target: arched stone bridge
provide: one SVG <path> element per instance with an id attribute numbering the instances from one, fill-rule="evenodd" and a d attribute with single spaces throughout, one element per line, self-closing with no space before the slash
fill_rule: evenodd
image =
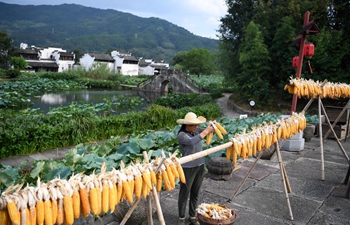
<path id="1" fill-rule="evenodd" d="M 191 80 L 179 70 L 168 69 L 166 70 L 161 70 L 159 75 L 155 75 L 146 81 L 142 83 L 137 85 L 138 86 L 134 89 L 146 91 L 161 92 L 168 92 L 170 82 L 171 84 L 173 94 L 174 93 L 202 93 L 206 91 L 198 85 L 195 85 L 193 81 Z"/>

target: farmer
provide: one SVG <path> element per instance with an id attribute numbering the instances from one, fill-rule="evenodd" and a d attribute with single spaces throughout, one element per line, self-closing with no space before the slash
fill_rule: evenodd
<path id="1" fill-rule="evenodd" d="M 204 176 L 204 158 L 202 157 L 195 160 L 182 164 L 182 165 L 186 180 L 186 184 L 180 182 L 180 188 L 178 200 L 178 208 L 179 218 L 178 225 L 185 225 L 185 219 L 186 205 L 189 196 L 189 220 L 192 225 L 200 225 L 196 218 L 196 210 L 198 206 L 198 200 L 199 192 Z M 178 133 L 178 139 L 179 147 L 183 156 L 185 156 L 202 151 L 202 140 L 207 134 L 215 132 L 214 128 L 210 124 L 205 128 L 199 128 L 198 125 L 206 122 L 206 118 L 201 116 L 197 117 L 196 113 L 190 112 L 186 114 L 184 119 L 178 119 L 177 123 L 182 125 Z"/>

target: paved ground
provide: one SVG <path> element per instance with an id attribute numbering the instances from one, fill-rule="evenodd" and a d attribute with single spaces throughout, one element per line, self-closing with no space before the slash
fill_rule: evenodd
<path id="1" fill-rule="evenodd" d="M 347 186 L 342 183 L 348 168 L 348 164 L 336 141 L 332 139 L 326 140 L 323 146 L 324 152 L 324 165 L 325 179 L 321 180 L 321 154 L 319 138 L 313 137 L 310 142 L 305 142 L 304 150 L 297 152 L 281 151 L 282 158 L 291 187 L 291 191 L 288 195 L 292 212 L 289 212 L 280 169 L 276 154 L 269 160 L 259 160 L 233 201 L 227 202 L 238 188 L 253 165 L 255 158 L 250 158 L 244 161 L 240 160 L 238 164 L 241 168 L 233 172 L 232 179 L 227 181 L 205 178 L 200 195 L 199 203 L 219 203 L 231 207 L 238 215 L 234 224 L 242 224 L 249 225 L 264 224 L 268 225 L 287 224 L 309 225 L 316 224 L 350 224 L 350 200 L 344 197 Z M 178 187 L 173 190 L 162 192 L 160 198 L 163 216 L 167 225 L 177 225 L 177 205 Z M 33 155 L 0 160 L 1 163 L 8 165 L 17 165 L 25 159 L 29 160 L 60 157 L 65 155 L 66 149 L 61 149 Z M 225 117 L 237 118 L 241 115 L 228 107 L 227 96 L 217 100 L 219 105 Z M 350 154 L 350 141 L 340 141 L 347 154 Z M 154 213 L 154 224 L 159 224 L 157 213 Z"/>

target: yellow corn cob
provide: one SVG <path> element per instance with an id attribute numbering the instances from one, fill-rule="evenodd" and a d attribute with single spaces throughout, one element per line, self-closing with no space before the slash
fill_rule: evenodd
<path id="1" fill-rule="evenodd" d="M 8 201 L 7 206 L 7 208 L 10 220 L 13 225 L 20 225 L 20 213 L 15 203 L 16 202 L 10 201 Z"/>
<path id="2" fill-rule="evenodd" d="M 206 145 L 209 146 L 211 142 L 213 135 L 213 133 L 209 133 L 208 135 L 207 133 L 206 140 Z"/>
<path id="3" fill-rule="evenodd" d="M 146 185 L 150 188 L 152 188 L 152 183 L 150 175 L 150 173 L 146 171 L 145 170 L 142 174 L 142 178 L 144 183 L 146 183 Z"/>
<path id="4" fill-rule="evenodd" d="M 123 194 L 123 186 L 121 181 L 120 180 L 117 184 L 117 196 L 116 205 L 119 203 Z"/>
<path id="5" fill-rule="evenodd" d="M 218 128 L 215 128 L 215 132 L 218 137 L 222 140 L 223 138 L 223 136 Z"/>
<path id="6" fill-rule="evenodd" d="M 237 140 L 233 141 L 233 146 L 234 150 L 237 154 L 239 156 L 241 152 L 241 149 L 238 144 Z"/>
<path id="7" fill-rule="evenodd" d="M 255 137 L 252 141 L 252 155 L 256 155 L 257 151 L 257 140 Z"/>
<path id="8" fill-rule="evenodd" d="M 51 200 L 52 216 L 52 223 L 55 224 L 57 220 L 58 205 L 57 200 Z"/>
<path id="9" fill-rule="evenodd" d="M 123 193 L 125 193 L 126 198 L 131 204 L 133 201 L 133 195 L 132 197 L 133 193 L 131 191 L 131 186 L 130 188 L 129 183 L 128 181 L 124 181 L 122 182 L 123 188 Z"/>
<path id="10" fill-rule="evenodd" d="M 64 211 L 63 202 L 63 198 L 59 198 L 58 201 L 57 219 L 57 222 L 55 222 L 59 225 L 63 224 L 64 220 Z"/>
<path id="11" fill-rule="evenodd" d="M 179 178 L 179 174 L 174 163 L 172 162 L 170 162 L 169 165 L 173 174 L 175 179 Z"/>
<path id="12" fill-rule="evenodd" d="M 93 214 L 97 215 L 99 214 L 99 210 L 98 207 L 99 209 L 98 198 L 98 190 L 99 192 L 98 188 L 94 187 L 90 189 L 89 198 L 90 203 L 91 211 Z"/>
<path id="13" fill-rule="evenodd" d="M 89 195 L 87 194 L 86 189 L 85 187 L 81 187 L 79 190 L 80 198 L 81 202 L 82 214 L 84 218 L 85 218 L 89 215 L 91 210 L 90 207 Z"/>
<path id="14" fill-rule="evenodd" d="M 185 184 L 186 182 L 186 180 L 183 169 L 180 163 L 176 163 L 176 168 L 179 174 L 180 181 Z"/>
<path id="15" fill-rule="evenodd" d="M 30 211 L 27 207 L 25 210 L 26 214 L 26 225 L 31 225 Z"/>
<path id="16" fill-rule="evenodd" d="M 150 175 L 152 183 L 153 184 L 155 185 L 157 182 L 156 174 L 155 174 L 154 170 L 151 170 L 150 168 Z"/>
<path id="17" fill-rule="evenodd" d="M 112 182 L 109 182 L 109 208 L 111 212 L 114 212 L 116 204 L 117 196 L 117 189 L 116 184 L 112 184 Z"/>
<path id="18" fill-rule="evenodd" d="M 101 214 L 102 210 L 102 187 L 100 188 L 101 187 L 97 187 L 97 191 L 98 203 L 97 201 L 98 205 L 98 210 L 97 215 Z"/>
<path id="19" fill-rule="evenodd" d="M 148 186 L 145 182 L 142 183 L 142 187 L 141 196 L 143 197 L 147 197 L 147 195 L 148 195 L 150 191 L 148 190 L 150 190 Z"/>
<path id="20" fill-rule="evenodd" d="M 167 166 L 166 167 L 166 171 L 168 178 L 170 186 L 170 187 L 172 190 L 175 186 L 175 178 L 169 165 Z"/>
<path id="21" fill-rule="evenodd" d="M 65 221 L 66 221 L 68 225 L 72 225 L 74 223 L 74 219 L 73 206 L 72 197 L 68 195 L 66 195 L 65 197 L 64 195 L 63 201 L 65 217 Z"/>
<path id="22" fill-rule="evenodd" d="M 218 129 L 224 134 L 227 134 L 227 131 L 225 129 L 220 123 L 216 122 L 215 124 Z"/>
<path id="23" fill-rule="evenodd" d="M 231 160 L 232 154 L 231 156 L 232 152 L 232 149 L 231 151 L 232 146 L 231 146 L 227 148 L 226 153 L 226 158 L 227 160 Z"/>
<path id="24" fill-rule="evenodd" d="M 162 175 L 159 173 L 156 174 L 157 180 L 157 190 L 159 193 L 162 189 Z"/>
<path id="25" fill-rule="evenodd" d="M 2 209 L 1 211 L 0 209 L 0 225 L 8 225 L 10 222 L 10 220 L 8 212 L 6 209 Z"/>
<path id="26" fill-rule="evenodd" d="M 139 199 L 141 197 L 142 189 L 143 182 L 142 180 L 143 178 L 139 175 L 135 175 L 134 186 L 135 186 L 134 189 L 134 194 L 137 199 Z"/>
<path id="27" fill-rule="evenodd" d="M 135 191 L 135 180 L 134 179 L 130 179 L 128 182 L 129 184 L 131 195 L 133 195 Z"/>
<path id="28" fill-rule="evenodd" d="M 39 225 L 43 225 L 45 218 L 45 213 L 44 202 L 42 200 L 38 200 L 40 201 L 37 201 L 36 206 L 36 212 L 37 224 Z"/>
<path id="29" fill-rule="evenodd" d="M 167 191 L 172 189 L 172 187 L 169 179 L 168 174 L 166 170 L 163 170 L 165 171 L 161 171 L 163 172 L 161 173 L 164 184 L 165 190 L 167 190 Z"/>
<path id="30" fill-rule="evenodd" d="M 45 223 L 45 225 L 53 225 L 52 216 L 52 204 L 50 200 L 45 200 L 44 203 L 45 213 L 44 217 Z"/>
<path id="31" fill-rule="evenodd" d="M 75 219 L 78 219 L 80 217 L 81 211 L 81 207 L 80 203 L 81 205 L 80 195 L 78 191 L 74 191 L 72 196 L 73 210 L 73 214 Z"/>
<path id="32" fill-rule="evenodd" d="M 233 150 L 232 153 L 232 160 L 233 164 L 236 164 L 237 162 L 237 155 L 238 155 L 236 151 Z"/>
<path id="33" fill-rule="evenodd" d="M 102 213 L 107 213 L 109 209 L 109 186 L 107 181 L 103 181 L 102 188 Z"/>

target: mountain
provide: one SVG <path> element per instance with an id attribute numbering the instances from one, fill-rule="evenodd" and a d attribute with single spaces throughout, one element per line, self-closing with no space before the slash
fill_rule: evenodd
<path id="1" fill-rule="evenodd" d="M 0 2 L 0 30 L 6 31 L 14 40 L 14 46 L 18 48 L 21 42 L 40 47 L 60 47 L 72 51 L 77 49 L 83 52 L 105 53 L 113 49 L 131 52 L 134 56 L 139 57 L 158 59 L 164 59 L 170 62 L 173 56 L 180 51 L 187 51 L 193 48 L 204 48 L 214 51 L 217 49 L 218 40 L 197 36 L 185 29 L 162 19 L 152 17 L 148 18 L 139 17 L 132 14 L 110 9 L 106 10 L 83 6 L 75 4 L 64 4 L 55 6 L 49 5 L 23 5 L 9 4 Z"/>

